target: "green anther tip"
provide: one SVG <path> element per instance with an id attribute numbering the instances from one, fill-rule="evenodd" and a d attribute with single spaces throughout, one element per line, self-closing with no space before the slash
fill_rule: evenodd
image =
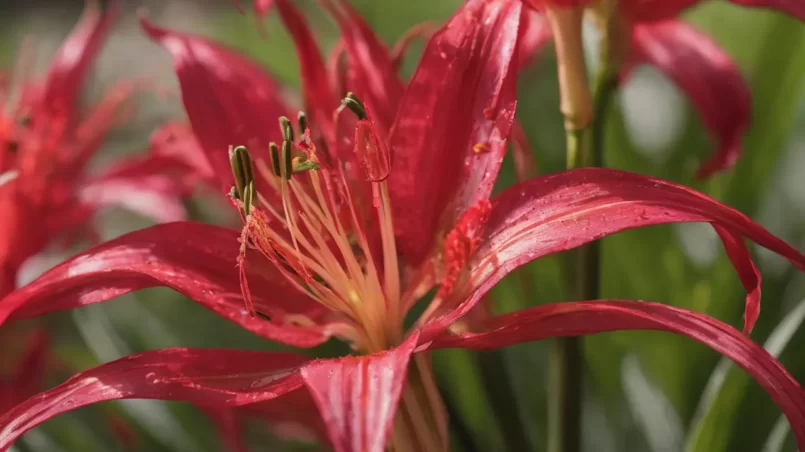
<path id="1" fill-rule="evenodd" d="M 284 116 L 279 117 L 279 122 L 283 137 L 283 139 L 289 141 L 294 142 L 294 132 L 290 120 Z"/>
<path id="2" fill-rule="evenodd" d="M 292 145 L 290 141 L 287 140 L 282 142 L 281 157 L 281 165 L 282 177 L 286 179 L 286 180 L 290 180 L 293 173 L 292 168 Z"/>
<path id="3" fill-rule="evenodd" d="M 306 115 L 304 112 L 300 111 L 297 116 L 298 122 L 299 131 L 304 134 L 307 129 L 307 120 Z"/>
<path id="4" fill-rule="evenodd" d="M 311 161 L 307 161 L 301 162 L 297 164 L 293 167 L 293 173 L 299 173 L 311 170 L 317 170 L 321 167 L 318 162 Z"/>
<path id="5" fill-rule="evenodd" d="M 272 142 L 269 145 L 269 150 L 270 158 L 272 166 L 272 170 L 275 176 L 281 176 L 280 169 L 280 158 L 279 149 L 276 143 Z"/>
<path id="6" fill-rule="evenodd" d="M 247 148 L 243 146 L 230 147 L 229 151 L 230 163 L 235 183 L 234 192 L 235 197 L 243 202 L 244 206 L 244 212 L 248 215 L 253 202 L 255 192 L 252 162 Z"/>
<path id="7" fill-rule="evenodd" d="M 361 121 L 367 118 L 366 110 L 363 104 L 357 96 L 353 92 L 348 92 L 342 101 L 342 105 L 348 108 L 356 114 Z"/>

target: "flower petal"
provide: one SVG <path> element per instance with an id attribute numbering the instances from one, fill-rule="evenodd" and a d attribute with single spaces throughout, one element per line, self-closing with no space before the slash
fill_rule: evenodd
<path id="1" fill-rule="evenodd" d="M 74 28 L 68 38 L 64 41 L 51 62 L 41 96 L 40 113 L 48 116 L 60 114 L 68 114 L 68 123 L 75 119 L 71 117 L 75 112 L 76 103 L 80 94 L 84 79 L 91 66 L 101 49 L 111 27 L 122 11 L 120 2 L 114 1 L 105 13 L 101 11 L 96 2 L 89 2 L 79 22 Z"/>
<path id="2" fill-rule="evenodd" d="M 314 361 L 302 368 L 301 375 L 321 413 L 327 426 L 328 434 L 336 452 L 381 452 L 385 450 L 386 439 L 397 408 L 399 398 L 406 379 L 408 363 L 418 339 L 416 332 L 397 348 L 371 355 Z"/>
<path id="3" fill-rule="evenodd" d="M 0 304 L 0 325 L 7 319 L 26 318 L 108 300 L 139 289 L 158 286 L 170 287 L 223 317 L 258 335 L 281 342 L 302 347 L 314 346 L 328 340 L 326 327 L 297 327 L 284 322 L 286 315 L 301 314 L 315 322 L 325 312 L 322 307 L 291 286 L 267 265 L 248 277 L 257 310 L 269 316 L 271 321 L 249 316 L 242 299 L 236 259 L 240 245 L 237 231 L 196 222 L 178 222 L 159 225 L 130 233 L 87 250 L 61 263 L 30 284 L 6 296 Z"/>
<path id="4" fill-rule="evenodd" d="M 743 6 L 750 7 L 771 8 L 788 14 L 800 20 L 805 21 L 805 2 L 797 0 L 729 0 L 733 3 Z"/>
<path id="5" fill-rule="evenodd" d="M 289 110 L 281 98 L 277 85 L 257 64 L 231 50 L 203 38 L 156 27 L 141 16 L 140 25 L 151 38 L 158 42 L 171 54 L 182 92 L 182 99 L 194 133 L 198 139 L 222 185 L 226 190 L 233 184 L 227 149 L 231 145 L 244 145 L 266 150 L 269 142 L 282 140 L 279 127 L 270 127 L 279 116 L 287 115 Z"/>
<path id="6" fill-rule="evenodd" d="M 336 158 L 343 147 L 337 148 L 335 144 L 335 130 L 332 118 L 339 102 L 329 83 L 325 64 L 316 42 L 303 16 L 289 0 L 275 0 L 276 7 L 284 24 L 294 41 L 300 68 L 306 111 L 311 121 L 311 129 L 320 130 L 328 146 L 334 149 Z"/>
<path id="7" fill-rule="evenodd" d="M 204 151 L 189 125 L 182 123 L 172 122 L 163 125 L 152 134 L 149 141 L 149 153 L 156 156 L 167 157 L 183 162 L 190 168 L 194 169 L 197 176 L 207 183 L 214 183 L 216 175 Z"/>
<path id="8" fill-rule="evenodd" d="M 530 9 L 525 11 L 521 28 L 519 41 L 518 67 L 522 68 L 533 63 L 537 56 L 551 39 L 551 31 L 547 22 L 539 12 Z"/>
<path id="9" fill-rule="evenodd" d="M 395 152 L 392 171 L 389 180 L 398 246 L 411 262 L 417 263 L 430 251 L 438 232 L 439 219 L 443 219 L 447 228 L 469 206 L 488 197 L 498 172 L 513 119 L 516 100 L 516 85 L 517 41 L 521 16 L 521 2 L 514 0 L 488 2 L 484 0 L 470 0 L 462 5 L 445 26 L 431 38 L 402 100 L 389 143 Z"/>
<path id="10" fill-rule="evenodd" d="M 186 214 L 181 198 L 177 196 L 178 192 L 171 192 L 174 181 L 167 177 L 159 175 L 153 176 L 142 179 L 127 177 L 106 177 L 91 182 L 81 187 L 80 196 L 83 202 L 90 205 L 93 210 L 101 207 L 118 206 L 160 222 L 168 222 L 185 220 Z"/>
<path id="11" fill-rule="evenodd" d="M 192 194 L 200 181 L 211 186 L 215 185 L 215 175 L 206 156 L 188 126 L 178 123 L 170 123 L 163 126 L 152 135 L 148 154 L 144 156 L 136 156 L 117 162 L 98 176 L 84 182 L 80 195 L 83 202 L 90 205 L 93 209 L 110 205 L 118 205 L 161 222 L 179 221 L 185 219 L 185 210 L 182 200 Z"/>
<path id="12" fill-rule="evenodd" d="M 354 8 L 343 0 L 322 0 L 323 4 L 338 23 L 349 60 L 350 70 L 355 77 L 354 83 L 350 87 L 361 98 L 371 104 L 374 115 L 374 121 L 378 123 L 385 140 L 389 132 L 404 91 L 404 86 L 398 74 L 388 50 Z"/>
<path id="13" fill-rule="evenodd" d="M 485 292 L 504 276 L 519 266 L 546 255 L 575 248 L 591 241 L 625 230 L 651 225 L 682 222 L 711 222 L 730 232 L 733 237 L 743 236 L 789 260 L 799 269 L 805 271 L 805 256 L 738 211 L 689 188 L 662 180 L 627 172 L 596 168 L 586 168 L 552 174 L 515 185 L 494 198 L 485 231 L 478 244 L 471 268 L 470 288 L 456 287 L 454 298 L 471 293 L 455 310 L 435 319 L 426 328 L 425 336 L 443 330 L 469 310 Z M 742 251 L 736 251 L 737 238 L 734 243 L 726 243 L 732 262 L 741 262 Z M 744 285 L 755 287 L 750 283 L 744 263 L 738 266 Z M 756 296 L 753 289 L 748 298 Z M 752 307 L 752 301 L 747 299 L 747 305 Z M 753 314 L 750 308 L 749 321 Z"/>
<path id="14" fill-rule="evenodd" d="M 785 414 L 791 424 L 800 448 L 805 448 L 805 394 L 799 384 L 774 357 L 761 347 L 730 326 L 703 314 L 657 303 L 628 300 L 602 300 L 544 305 L 493 318 L 487 324 L 487 331 L 482 333 L 446 334 L 437 338 L 428 348 L 453 348 L 490 349 L 556 336 L 575 336 L 621 330 L 655 330 L 675 332 L 697 340 L 731 359 L 755 378 Z"/>
<path id="15" fill-rule="evenodd" d="M 33 397 L 4 413 L 0 419 L 0 450 L 5 450 L 22 434 L 45 421 L 67 411 L 98 402 L 133 398 L 189 401 L 196 404 L 217 407 L 240 406 L 273 399 L 300 388 L 303 384 L 296 369 L 308 359 L 298 355 L 287 353 L 250 351 L 233 349 L 204 349 L 170 348 L 129 356 L 79 373 L 61 385 Z"/>
<path id="16" fill-rule="evenodd" d="M 689 25 L 677 20 L 669 20 L 647 24 L 638 24 L 633 28 L 632 57 L 637 63 L 647 62 L 657 67 L 676 82 L 691 100 L 710 133 L 717 142 L 718 149 L 711 159 L 700 166 L 696 176 L 703 178 L 732 167 L 740 156 L 742 136 L 751 119 L 751 94 L 749 88 L 732 59 L 710 38 Z"/>
<path id="17" fill-rule="evenodd" d="M 740 234 L 737 234 L 728 229 L 721 226 L 717 223 L 713 223 L 714 228 L 724 244 L 726 252 L 738 274 L 747 292 L 743 333 L 747 335 L 750 334 L 759 315 L 760 311 L 761 284 L 762 278 L 747 249 Z"/>

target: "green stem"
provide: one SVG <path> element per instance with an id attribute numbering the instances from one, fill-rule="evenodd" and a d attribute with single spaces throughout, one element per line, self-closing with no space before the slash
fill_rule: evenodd
<path id="1" fill-rule="evenodd" d="M 578 452 L 581 447 L 581 438 L 582 426 L 581 420 L 582 408 L 583 343 L 579 337 L 556 338 L 550 349 L 549 385 L 548 452 Z M 567 167 L 571 169 L 589 166 L 602 167 L 604 163 L 604 141 L 606 112 L 617 87 L 617 77 L 604 65 L 594 81 L 593 93 L 594 117 L 591 126 L 584 130 L 567 130 Z M 593 242 L 578 249 L 571 258 L 571 262 L 575 268 L 573 297 L 577 300 L 591 300 L 600 298 L 600 242 Z"/>
<path id="2" fill-rule="evenodd" d="M 479 364 L 484 385 L 488 392 L 488 400 L 495 419 L 501 432 L 505 450 L 512 451 L 526 451 L 531 450 L 530 443 L 525 433 L 515 393 L 513 392 L 502 350 L 479 351 Z"/>

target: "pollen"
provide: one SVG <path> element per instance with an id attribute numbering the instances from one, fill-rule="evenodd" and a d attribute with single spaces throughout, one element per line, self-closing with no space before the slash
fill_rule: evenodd
<path id="1" fill-rule="evenodd" d="M 481 154 L 490 152 L 490 146 L 486 143 L 475 143 L 472 148 L 475 154 Z"/>

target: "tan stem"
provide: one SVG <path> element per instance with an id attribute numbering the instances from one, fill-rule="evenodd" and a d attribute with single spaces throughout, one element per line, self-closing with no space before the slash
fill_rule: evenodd
<path id="1" fill-rule="evenodd" d="M 560 109 L 565 118 L 565 127 L 567 131 L 585 129 L 592 120 L 593 112 L 591 94 L 589 88 L 582 39 L 582 21 L 584 10 L 580 7 L 548 7 L 545 13 L 551 28 L 555 44 L 558 66 L 558 75 L 561 99 Z"/>

